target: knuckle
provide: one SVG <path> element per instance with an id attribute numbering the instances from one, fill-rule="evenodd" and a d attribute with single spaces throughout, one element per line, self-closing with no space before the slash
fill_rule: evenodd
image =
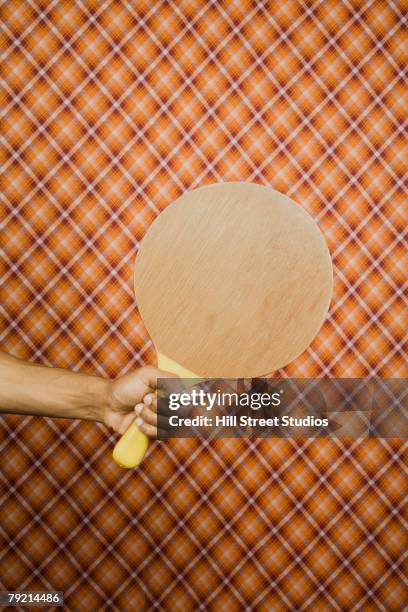
<path id="1" fill-rule="evenodd" d="M 157 371 L 155 367 L 151 365 L 146 365 L 148 366 L 144 366 L 140 369 L 145 373 L 147 374 L 151 373 L 155 373 Z"/>

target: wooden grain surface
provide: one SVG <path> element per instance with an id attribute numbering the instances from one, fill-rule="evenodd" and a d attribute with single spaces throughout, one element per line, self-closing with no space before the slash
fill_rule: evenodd
<path id="1" fill-rule="evenodd" d="M 307 348 L 321 327 L 328 309 L 332 290 L 332 265 L 325 242 L 314 220 L 301 207 L 277 191 L 255 184 L 234 182 L 210 185 L 186 193 L 167 207 L 155 220 L 144 237 L 136 259 L 134 279 L 137 306 L 158 352 L 198 375 L 208 377 L 252 377 L 268 374 L 292 361 Z"/>

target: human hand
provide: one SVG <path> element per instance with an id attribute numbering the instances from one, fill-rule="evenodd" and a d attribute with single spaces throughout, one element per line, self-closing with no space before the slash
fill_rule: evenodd
<path id="1" fill-rule="evenodd" d="M 114 380 L 108 381 L 105 405 L 103 409 L 102 420 L 106 425 L 121 434 L 125 433 L 133 421 L 137 419 L 137 428 L 150 437 L 157 437 L 157 404 L 154 392 L 157 387 L 157 378 L 176 378 L 176 375 L 151 366 L 146 366 L 128 373 Z"/>

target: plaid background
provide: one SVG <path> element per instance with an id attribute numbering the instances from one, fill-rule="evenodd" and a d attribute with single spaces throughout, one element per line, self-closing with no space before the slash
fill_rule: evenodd
<path id="1" fill-rule="evenodd" d="M 335 271 L 334 299 L 328 320 L 312 347 L 279 374 L 283 376 L 404 377 L 407 373 L 403 342 L 407 324 L 404 297 L 404 173 L 407 154 L 403 120 L 408 106 L 406 82 L 406 24 L 402 0 L 232 1 L 4 0 L 0 2 L 2 70 L 1 306 L 0 347 L 12 354 L 42 363 L 111 377 L 154 360 L 154 351 L 136 310 L 132 290 L 132 265 L 141 237 L 160 210 L 187 189 L 216 181 L 245 180 L 269 185 L 291 196 L 315 217 L 328 240 Z M 284 610 L 404 610 L 408 604 L 404 581 L 407 541 L 404 520 L 406 446 L 399 440 L 216 440 L 177 440 L 153 444 L 144 465 L 136 471 L 121 471 L 110 458 L 115 437 L 97 424 L 9 416 L 1 419 L 0 588 L 64 590 L 69 610 Z"/>

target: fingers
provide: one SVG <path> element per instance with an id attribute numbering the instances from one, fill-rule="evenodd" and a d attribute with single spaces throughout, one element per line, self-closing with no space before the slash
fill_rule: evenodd
<path id="1" fill-rule="evenodd" d="M 149 408 L 145 403 L 140 403 L 136 405 L 134 410 L 137 416 L 135 423 L 139 430 L 144 433 L 150 437 L 157 437 L 157 416 L 154 411 Z M 149 396 L 148 402 L 152 404 L 152 398 L 150 393 Z"/>
<path id="2" fill-rule="evenodd" d="M 168 425 L 168 420 L 164 417 L 157 414 L 157 399 L 156 394 L 147 394 L 143 399 L 143 403 L 140 403 L 135 406 L 134 411 L 137 416 L 135 423 L 136 425 L 142 432 L 151 437 L 157 437 L 159 430 L 164 435 L 165 430 Z"/>
<path id="3" fill-rule="evenodd" d="M 138 417 L 142 419 L 145 423 L 150 424 L 156 426 L 157 424 L 157 414 L 148 406 L 143 403 L 136 405 L 134 410 Z"/>
<path id="4" fill-rule="evenodd" d="M 134 413 L 130 412 L 121 418 L 119 423 L 118 424 L 115 429 L 122 435 L 126 432 L 134 420 L 136 419 L 137 415 Z"/>
<path id="5" fill-rule="evenodd" d="M 177 376 L 173 374 L 151 366 L 146 366 L 115 380 L 113 384 L 116 385 L 116 405 L 106 410 L 104 420 L 106 424 L 121 434 L 125 433 L 134 420 L 139 430 L 151 437 L 158 437 L 158 428 L 163 429 L 167 421 L 161 417 L 157 418 L 157 394 L 161 392 L 157 388 L 157 378 L 164 378 L 171 379 Z M 134 402 L 138 402 L 133 410 Z"/>
<path id="6" fill-rule="evenodd" d="M 157 427 L 153 425 L 146 423 L 141 417 L 137 417 L 135 423 L 138 429 L 142 432 L 148 436 L 152 438 L 156 438 L 157 436 Z"/>
<path id="7" fill-rule="evenodd" d="M 143 399 L 143 404 L 148 407 L 149 407 L 149 409 L 156 413 L 157 413 L 157 394 L 155 393 L 150 393 L 146 395 L 145 395 Z"/>

